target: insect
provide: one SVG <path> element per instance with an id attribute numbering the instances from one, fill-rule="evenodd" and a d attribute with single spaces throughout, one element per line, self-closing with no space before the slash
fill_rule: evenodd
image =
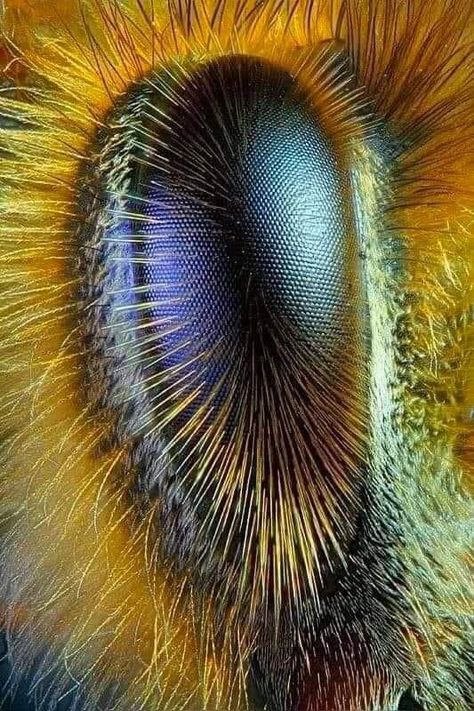
<path id="1" fill-rule="evenodd" d="M 474 171 L 473 8 L 469 0 L 287 0 L 72 0 L 68 3 L 6 0 L 2 14 L 4 86 L 0 99 L 1 333 L 0 425 L 2 433 L 0 600 L 12 669 L 8 694 L 24 683 L 38 709 L 141 709 L 155 711 L 390 711 L 399 708 L 466 711 L 472 707 L 472 471 L 473 463 Z"/>

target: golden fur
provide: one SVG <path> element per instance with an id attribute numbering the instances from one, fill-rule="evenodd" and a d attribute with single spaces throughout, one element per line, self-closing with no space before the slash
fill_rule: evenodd
<path id="1" fill-rule="evenodd" d="M 399 417 L 400 431 L 415 445 L 417 481 L 411 490 L 400 491 L 414 529 L 433 526 L 419 511 L 417 496 L 427 496 L 448 518 L 443 535 L 427 533 L 444 582 L 432 584 L 414 576 L 410 603 L 419 622 L 416 631 L 399 622 L 419 676 L 420 690 L 433 709 L 467 710 L 454 680 L 459 659 L 453 651 L 471 604 L 467 579 L 469 512 L 468 497 L 474 469 L 474 430 L 470 412 L 474 404 L 474 128 L 473 59 L 474 13 L 471 1 L 323 0 L 257 3 L 252 0 L 174 0 L 170 3 L 133 0 L 6 0 L 3 19 L 5 76 L 15 85 L 0 95 L 0 113 L 22 124 L 0 130 L 0 199 L 0 294 L 0 425 L 4 442 L 0 506 L 5 530 L 0 557 L 1 571 L 0 595 L 15 665 L 24 674 L 47 646 L 37 692 L 39 699 L 54 677 L 51 704 L 64 694 L 84 694 L 90 709 L 117 675 L 124 685 L 118 708 L 208 711 L 246 708 L 245 682 L 252 639 L 242 643 L 242 654 L 216 647 L 212 624 L 214 602 L 196 598 L 190 580 L 171 576 L 155 556 L 150 510 L 139 523 L 128 494 L 129 478 L 118 484 L 116 475 L 126 459 L 127 446 L 105 451 L 98 446 L 110 432 L 108 416 L 95 420 L 81 391 L 82 348 L 76 317 L 76 243 L 68 225 L 76 211 L 76 177 L 96 131 L 127 87 L 154 67 L 193 56 L 215 57 L 238 51 L 290 63 L 293 51 L 337 37 L 345 43 L 373 112 L 395 126 L 398 138 L 414 143 L 398 162 L 389 226 L 402 238 L 409 272 L 398 293 L 407 359 L 397 371 L 404 408 Z M 382 680 L 361 669 L 361 686 L 341 699 L 344 711 L 374 708 L 377 699 L 385 699 Z M 411 567 L 430 571 L 431 557 L 410 530 L 399 553 Z M 369 197 L 371 177 L 362 171 L 360 178 Z M 376 328 L 384 329 L 384 308 L 381 304 Z"/>

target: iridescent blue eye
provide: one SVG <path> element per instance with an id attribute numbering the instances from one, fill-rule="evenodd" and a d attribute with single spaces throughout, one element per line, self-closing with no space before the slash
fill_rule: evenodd
<path id="1" fill-rule="evenodd" d="M 261 59 L 236 55 L 152 75 L 125 100 L 101 149 L 103 163 L 97 173 L 106 207 L 93 236 L 99 257 L 84 263 L 87 281 L 96 298 L 84 326 L 90 333 L 90 367 L 106 387 L 89 395 L 98 406 L 116 412 L 118 437 L 135 439 L 133 460 L 147 489 L 166 495 L 172 480 L 174 494 L 186 499 L 191 508 L 181 517 L 193 520 L 197 533 L 186 554 L 181 543 L 180 556 L 194 558 L 193 545 L 205 549 L 209 570 L 218 560 L 216 548 L 234 549 L 229 564 L 236 565 L 248 543 L 242 533 L 247 523 L 251 488 L 281 486 L 301 501 L 296 517 L 306 517 L 310 540 L 333 539 L 332 527 L 345 526 L 352 504 L 344 497 L 356 487 L 365 456 L 367 381 L 365 372 L 367 323 L 361 237 L 358 232 L 348 161 L 316 109 L 310 94 L 289 71 Z M 323 542 L 324 558 L 331 560 L 330 543 Z M 99 318 L 106 341 L 96 339 Z M 240 518 L 231 518 L 231 509 L 241 510 Z M 344 508 L 343 523 L 336 511 Z"/>

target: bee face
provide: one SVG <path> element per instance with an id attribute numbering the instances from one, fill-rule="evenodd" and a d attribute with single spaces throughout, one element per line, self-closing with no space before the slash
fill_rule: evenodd
<path id="1" fill-rule="evenodd" d="M 269 709 L 273 711 L 392 709 L 404 689 L 414 684 L 421 699 L 465 703 L 465 614 L 457 599 L 464 575 L 466 503 L 456 483 L 463 473 L 457 455 L 470 333 L 468 313 L 472 281 L 465 257 L 471 233 L 469 193 L 463 177 L 468 162 L 450 142 L 464 118 L 467 152 L 472 157 L 472 115 L 461 81 L 473 67 L 462 22 L 473 23 L 469 8 L 457 20 L 450 8 L 370 9 L 367 27 L 358 2 L 323 4 L 180 2 L 173 5 L 110 2 L 88 5 L 80 0 L 65 22 L 75 41 L 69 46 L 59 28 L 41 50 L 33 36 L 23 39 L 33 95 L 2 102 L 24 126 L 5 133 L 5 185 L 8 312 L 14 326 L 4 350 L 8 373 L 17 373 L 17 382 L 3 385 L 5 412 L 14 416 L 6 448 L 6 512 L 14 511 L 2 555 L 12 648 L 20 673 L 35 671 L 40 692 L 52 708 L 65 693 L 65 675 L 78 681 L 70 693 L 74 703 L 110 708 Z M 435 542 L 449 531 L 456 592 L 445 586 L 446 558 Z M 447 52 L 439 27 L 449 27 L 459 51 Z M 450 650 L 449 661 L 436 661 L 436 637 Z M 449 634 L 440 630 L 448 609 L 456 617 Z M 428 681 L 437 668 L 450 683 Z M 111 692 L 111 679 L 119 669 L 121 684 Z M 438 516 L 440 499 L 447 505 L 442 525 Z M 27 197 L 18 211 L 19 185 Z M 49 639 L 48 653 L 35 641 Z"/>

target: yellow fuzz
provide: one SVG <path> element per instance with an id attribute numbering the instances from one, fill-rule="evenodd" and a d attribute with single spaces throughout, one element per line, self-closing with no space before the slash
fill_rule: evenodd
<path id="1" fill-rule="evenodd" d="M 156 561 L 150 515 L 138 522 L 128 492 L 132 471 L 123 477 L 127 448 L 104 452 L 100 445 L 111 431 L 107 416 L 98 422 L 91 414 L 80 387 L 83 354 L 75 315 L 77 280 L 74 267 L 78 247 L 70 227 L 76 208 L 78 167 L 108 113 L 131 84 L 153 68 L 240 52 L 276 61 L 294 73 L 319 43 L 336 39 L 347 48 L 361 92 L 350 95 L 338 114 L 327 115 L 328 131 L 340 141 L 359 139 L 363 131 L 356 107 L 368 100 L 373 117 L 384 117 L 407 143 L 422 132 L 425 139 L 399 161 L 393 206 L 386 220 L 403 242 L 408 270 L 400 292 L 405 298 L 403 325 L 407 345 L 404 381 L 398 384 L 406 405 L 400 427 L 414 440 L 443 454 L 451 486 L 469 491 L 474 470 L 474 355 L 474 113 L 472 44 L 474 17 L 471 0 L 412 0 L 296 0 L 292 2 L 241 0 L 69 0 L 6 0 L 2 20 L 5 78 L 14 77 L 15 85 L 0 95 L 0 114 L 19 123 L 0 130 L 0 363 L 0 423 L 3 445 L 0 509 L 6 531 L 2 555 L 5 623 L 12 632 L 12 650 L 25 669 L 44 644 L 54 653 L 50 667 L 64 693 L 90 681 L 100 693 L 118 675 L 125 686 L 120 709 L 246 709 L 244 685 L 252 639 L 242 643 L 243 657 L 214 644 L 212 603 L 196 602 L 190 581 L 170 576 Z M 426 665 L 445 643 L 449 632 L 427 618 L 424 642 L 407 630 L 408 644 Z M 316 108 L 330 104 L 333 86 L 313 93 Z M 420 458 L 419 480 L 433 475 Z M 426 484 L 437 495 L 438 481 Z M 440 506 L 447 489 L 439 488 Z"/>

